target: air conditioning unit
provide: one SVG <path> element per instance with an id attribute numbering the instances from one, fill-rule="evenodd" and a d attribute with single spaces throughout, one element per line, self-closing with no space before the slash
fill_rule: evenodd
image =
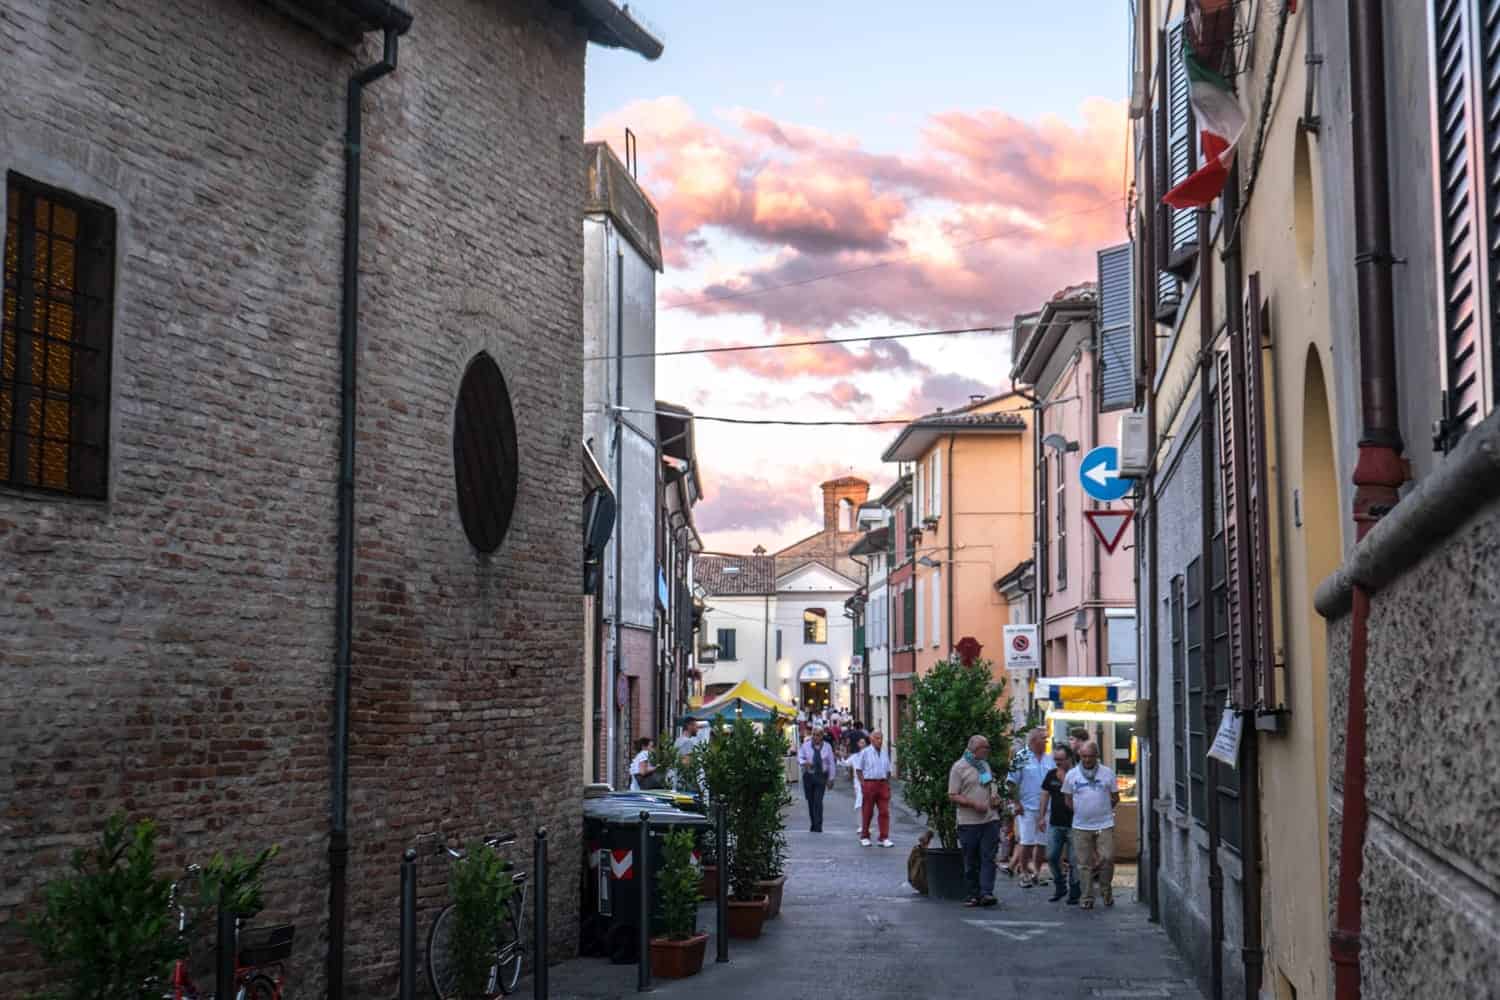
<path id="1" fill-rule="evenodd" d="M 1151 456 L 1150 457 L 1146 416 L 1143 412 L 1134 411 L 1120 415 L 1119 420 L 1119 436 L 1120 478 L 1139 479 L 1147 475 L 1150 470 Z"/>
<path id="2" fill-rule="evenodd" d="M 1143 70 L 1137 70 L 1133 75 L 1129 114 L 1130 119 L 1139 120 L 1145 117 L 1147 113 L 1147 102 L 1149 98 L 1149 89 L 1147 85 L 1146 75 Z"/>

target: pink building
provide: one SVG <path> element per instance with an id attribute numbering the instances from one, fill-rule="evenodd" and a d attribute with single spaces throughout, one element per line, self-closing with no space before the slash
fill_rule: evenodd
<path id="1" fill-rule="evenodd" d="M 1129 527 L 1111 555 L 1094 535 L 1084 513 L 1110 506 L 1122 510 L 1131 506 L 1129 499 L 1109 506 L 1090 499 L 1081 488 L 1079 465 L 1092 448 L 1119 444 L 1119 416 L 1129 411 L 1134 400 L 1129 323 L 1119 327 L 1100 321 L 1097 286 L 1091 282 L 1062 289 L 1036 314 L 1017 319 L 1012 380 L 1019 387 L 1026 387 L 1041 402 L 1033 446 L 1037 489 L 1033 621 L 1041 622 L 1042 676 L 1117 676 L 1136 680 L 1136 636 L 1132 566 L 1133 530 Z M 1112 251 L 1103 251 L 1100 262 L 1107 262 Z"/>

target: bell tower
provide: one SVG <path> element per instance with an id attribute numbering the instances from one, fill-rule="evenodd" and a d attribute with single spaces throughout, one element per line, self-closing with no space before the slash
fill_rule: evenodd
<path id="1" fill-rule="evenodd" d="M 856 511 L 869 497 L 870 483 L 857 477 L 842 477 L 824 482 L 820 486 L 823 495 L 824 525 L 825 533 L 853 532 L 858 530 L 855 521 Z"/>

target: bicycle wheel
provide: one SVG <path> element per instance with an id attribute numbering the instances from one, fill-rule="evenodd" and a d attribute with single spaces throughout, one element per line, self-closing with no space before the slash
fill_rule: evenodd
<path id="1" fill-rule="evenodd" d="M 451 934 L 456 917 L 455 907 L 451 904 L 443 908 L 434 920 L 429 934 L 426 961 L 429 982 L 437 1000 L 455 1000 L 458 996 L 458 970 L 450 951 Z M 503 921 L 496 953 L 489 970 L 486 989 L 482 995 L 485 1000 L 492 1000 L 512 991 L 519 976 L 519 952 L 514 959 L 514 969 L 507 987 L 501 969 L 511 973 L 509 953 L 504 948 L 504 941 L 519 935 L 507 929 L 513 927 L 514 917 L 512 913 Z"/>
<path id="2" fill-rule="evenodd" d="M 506 918 L 502 923 L 498 937 L 497 945 L 496 966 L 492 973 L 492 979 L 502 993 L 508 995 L 514 992 L 521 974 L 525 947 L 521 937 L 519 922 L 515 909 L 507 908 Z"/>
<path id="3" fill-rule="evenodd" d="M 280 1000 L 280 993 L 275 978 L 263 973 L 259 973 L 254 975 L 242 984 L 239 992 L 243 1000 Z"/>

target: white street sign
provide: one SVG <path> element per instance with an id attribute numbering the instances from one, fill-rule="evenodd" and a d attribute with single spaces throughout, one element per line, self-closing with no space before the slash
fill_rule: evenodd
<path id="1" fill-rule="evenodd" d="M 1038 637 L 1038 627 L 1032 623 L 1025 625 L 1004 625 L 1005 665 L 1007 669 L 1040 668 L 1040 653 Z"/>

